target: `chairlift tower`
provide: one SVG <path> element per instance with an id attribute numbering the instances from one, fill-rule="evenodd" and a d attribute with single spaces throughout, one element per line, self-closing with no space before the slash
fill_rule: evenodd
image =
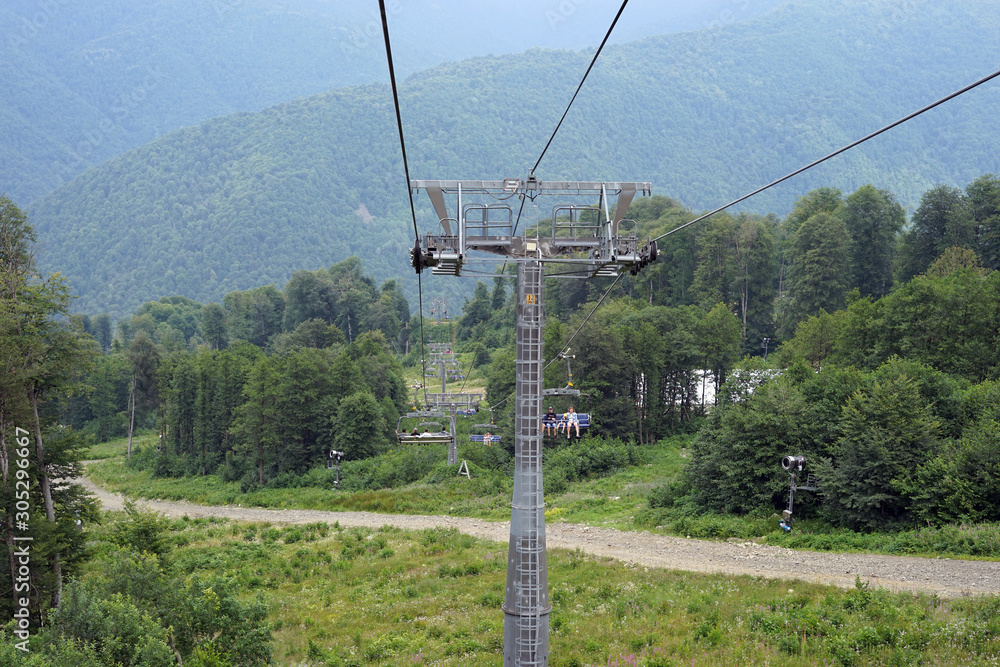
<path id="1" fill-rule="evenodd" d="M 440 223 L 439 232 L 416 239 L 411 252 L 411 263 L 418 273 L 430 267 L 433 274 L 460 276 L 465 266 L 477 261 L 489 261 L 482 255 L 500 255 L 517 264 L 517 299 L 515 425 L 515 461 L 506 591 L 504 603 L 504 667 L 543 667 L 548 665 L 549 603 L 544 515 L 541 426 L 543 386 L 543 267 L 548 261 L 578 267 L 583 277 L 614 276 L 627 269 L 634 274 L 657 257 L 655 240 L 640 245 L 633 226 L 631 233 L 620 233 L 619 228 L 635 194 L 650 194 L 651 183 L 541 181 L 532 176 L 498 181 L 456 180 L 410 180 L 411 192 L 426 191 Z M 534 202 L 550 194 L 562 202 L 552 208 L 550 229 L 527 228 L 518 236 L 513 209 L 506 201 Z M 455 199 L 451 210 L 446 199 Z"/>

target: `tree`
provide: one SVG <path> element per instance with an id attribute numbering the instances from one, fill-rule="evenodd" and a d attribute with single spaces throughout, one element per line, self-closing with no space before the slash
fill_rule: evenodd
<path id="1" fill-rule="evenodd" d="M 945 185 L 938 185 L 924 193 L 912 218 L 910 228 L 903 237 L 899 273 L 900 280 L 907 280 L 925 271 L 930 264 L 950 246 L 971 246 L 972 238 L 971 228 L 966 219 L 966 200 L 961 190 Z"/>
<path id="2" fill-rule="evenodd" d="M 319 319 L 310 319 L 302 322 L 291 332 L 278 334 L 272 341 L 271 348 L 275 354 L 285 354 L 297 347 L 309 347 L 318 349 L 330 347 L 345 343 L 346 339 L 342 331 L 336 326 Z"/>
<path id="3" fill-rule="evenodd" d="M 816 315 L 822 309 L 832 312 L 843 308 L 850 278 L 849 237 L 846 226 L 840 217 L 825 213 L 818 213 L 805 221 L 793 235 L 788 255 L 791 261 L 789 276 L 789 301 L 785 311 L 783 327 L 786 332 L 791 332 L 797 323 L 812 315 Z"/>
<path id="4" fill-rule="evenodd" d="M 272 285 L 249 290 L 229 292 L 223 299 L 223 305 L 226 310 L 230 340 L 240 339 L 248 341 L 262 349 L 266 347 L 270 337 L 281 332 L 285 306 L 284 297 L 280 291 Z"/>
<path id="5" fill-rule="evenodd" d="M 647 442 L 647 434 L 650 430 L 650 415 L 662 411 L 662 406 L 652 404 L 654 399 L 659 397 L 659 374 L 665 341 L 651 321 L 646 317 L 652 309 L 646 309 L 625 320 L 621 328 L 622 342 L 628 364 L 630 378 L 629 387 L 631 398 L 630 402 L 635 408 L 635 429 L 638 434 L 639 445 Z"/>
<path id="6" fill-rule="evenodd" d="M 788 278 L 792 260 L 791 245 L 798 229 L 811 217 L 819 213 L 834 213 L 842 205 L 842 194 L 838 188 L 819 188 L 796 200 L 792 213 L 779 226 L 779 246 L 780 256 L 778 276 L 776 313 L 779 325 L 785 320 L 785 311 L 787 307 Z"/>
<path id="7" fill-rule="evenodd" d="M 480 326 L 489 320 L 491 312 L 491 299 L 486 283 L 477 280 L 472 300 L 467 299 L 462 309 L 464 315 L 459 319 L 457 336 L 459 340 L 467 340 L 471 338 L 480 338 L 483 330 Z"/>
<path id="8" fill-rule="evenodd" d="M 722 214 L 711 219 L 698 238 L 697 261 L 692 288 L 696 302 L 707 310 L 719 303 L 723 303 L 733 308 L 738 300 L 734 290 L 737 274 L 737 267 L 733 251 L 733 241 L 735 234 L 735 222 L 730 216 Z"/>
<path id="9" fill-rule="evenodd" d="M 960 246 L 953 246 L 946 249 L 926 270 L 926 275 L 932 277 L 943 277 L 964 269 L 973 269 L 981 273 L 985 274 L 979 257 L 976 252 L 968 248 Z"/>
<path id="10" fill-rule="evenodd" d="M 736 218 L 720 215 L 698 239 L 698 264 L 695 270 L 692 289 L 697 301 L 706 311 L 721 303 L 728 305 L 742 322 L 742 336 L 744 351 L 757 351 L 762 338 L 771 332 L 774 294 L 773 277 L 776 267 L 775 241 L 770 221 L 759 217 L 742 215 Z"/>
<path id="11" fill-rule="evenodd" d="M 337 386 L 332 372 L 333 358 L 331 351 L 311 348 L 298 348 L 277 360 L 278 385 L 274 388 L 277 405 L 277 428 L 280 434 L 282 455 L 277 464 L 279 473 L 288 470 L 303 474 L 310 466 L 324 462 L 331 444 L 330 417 L 337 413 L 339 400 L 344 394 L 343 388 Z"/>
<path id="12" fill-rule="evenodd" d="M 228 343 L 228 335 L 226 318 L 226 314 L 223 308 L 217 303 L 210 303 L 203 306 L 201 312 L 201 320 L 199 328 L 205 341 L 214 349 L 224 349 Z"/>
<path id="13" fill-rule="evenodd" d="M 127 416 L 130 387 L 129 372 L 127 361 L 124 354 L 110 354 L 96 358 L 93 370 L 87 379 L 92 388 L 87 397 L 87 405 L 91 418 L 87 428 L 101 443 L 127 434 Z"/>
<path id="14" fill-rule="evenodd" d="M 720 391 L 729 371 L 740 358 L 740 342 L 742 338 L 742 330 L 740 322 L 724 304 L 718 304 L 701 319 L 698 338 L 700 342 L 703 371 L 710 373 L 713 379 L 716 404 Z"/>
<path id="15" fill-rule="evenodd" d="M 573 349 L 575 354 L 574 373 L 578 388 L 592 396 L 595 403 L 601 406 L 600 419 L 591 425 L 591 432 L 619 435 L 628 432 L 635 413 L 631 400 L 630 380 L 631 374 L 619 323 L 635 309 L 631 300 L 616 299 L 597 310 L 586 326 L 582 328 L 574 341 Z M 575 332 L 583 319 L 592 309 L 583 308 L 569 324 Z"/>
<path id="16" fill-rule="evenodd" d="M 386 434 L 387 426 L 378 401 L 373 395 L 367 392 L 357 392 L 345 398 L 341 403 L 336 415 L 332 422 L 334 436 L 333 443 L 336 449 L 344 451 L 348 459 L 357 460 L 374 456 L 386 450 L 389 444 Z"/>
<path id="17" fill-rule="evenodd" d="M 902 518 L 906 512 L 907 499 L 900 490 L 910 485 L 918 467 L 931 457 L 938 445 L 937 435 L 939 424 L 933 417 L 914 380 L 904 374 L 891 371 L 875 376 L 867 386 L 856 391 L 844 407 L 842 421 L 842 436 L 832 447 L 833 459 L 820 464 L 816 469 L 823 481 L 824 511 L 831 520 L 841 525 L 872 530 L 885 527 Z"/>
<path id="18" fill-rule="evenodd" d="M 160 385 L 167 387 L 166 416 L 168 426 L 167 439 L 174 455 L 189 454 L 195 452 L 195 423 L 197 412 L 197 388 L 198 384 L 196 363 L 192 355 L 182 353 L 172 357 L 170 366 L 163 365 L 169 369 L 169 374 Z"/>
<path id="19" fill-rule="evenodd" d="M 128 355 L 131 372 L 131 379 L 129 399 L 128 458 L 131 456 L 133 435 L 136 415 L 137 411 L 146 410 L 154 406 L 156 399 L 156 380 L 157 372 L 160 362 L 160 355 L 154 343 L 144 332 L 140 332 L 133 338 L 128 350 Z"/>
<path id="20" fill-rule="evenodd" d="M 237 442 L 237 449 L 243 453 L 252 455 L 257 469 L 256 484 L 262 486 L 264 482 L 264 472 L 265 462 L 271 459 L 281 441 L 280 389 L 279 358 L 262 358 L 254 365 L 249 374 L 244 389 L 245 402 L 235 411 L 235 418 L 231 430 Z"/>
<path id="21" fill-rule="evenodd" d="M 373 279 L 364 275 L 362 264 L 359 258 L 353 256 L 330 267 L 328 272 L 332 280 L 336 306 L 334 324 L 338 325 L 347 336 L 348 343 L 365 330 L 364 324 L 368 318 L 368 311 L 378 296 Z"/>
<path id="22" fill-rule="evenodd" d="M 691 461 L 685 473 L 692 488 L 692 496 L 696 503 L 706 509 L 741 514 L 753 511 L 779 508 L 787 495 L 788 481 L 778 465 L 782 457 L 792 452 L 810 455 L 806 416 L 808 407 L 796 383 L 788 376 L 773 377 L 758 357 L 743 361 L 732 373 L 724 386 L 719 405 L 709 413 L 708 422 L 691 445 Z"/>
<path id="23" fill-rule="evenodd" d="M 738 224 L 733 237 L 733 247 L 736 263 L 736 272 L 734 280 L 735 292 L 738 298 L 738 315 L 742 322 L 742 336 L 745 353 L 758 350 L 763 338 L 773 331 L 773 303 L 774 297 L 773 276 L 777 268 L 775 242 L 771 224 L 762 218 L 742 214 L 738 219 Z"/>
<path id="24" fill-rule="evenodd" d="M 380 400 L 388 398 L 398 411 L 403 411 L 408 401 L 408 394 L 402 367 L 397 357 L 393 354 L 386 336 L 380 331 L 368 331 L 359 336 L 348 348 L 348 353 L 358 368 L 366 386 L 375 397 Z M 340 393 L 338 397 L 343 397 L 347 393 Z"/>
<path id="25" fill-rule="evenodd" d="M 804 360 L 812 367 L 818 370 L 836 350 L 836 342 L 846 316 L 847 311 L 839 311 L 833 314 L 828 313 L 823 309 L 797 324 L 793 338 L 783 343 L 777 356 L 780 365 L 788 366 L 798 359 Z"/>
<path id="26" fill-rule="evenodd" d="M 795 202 L 792 212 L 785 221 L 783 226 L 787 237 L 792 237 L 807 220 L 817 214 L 822 213 L 832 214 L 842 205 L 843 199 L 841 191 L 837 188 L 823 187 L 809 192 Z"/>
<path id="27" fill-rule="evenodd" d="M 46 576 L 40 569 L 30 574 L 30 585 L 25 597 L 33 600 L 34 612 L 41 616 L 47 596 L 52 606 L 59 605 L 62 589 L 63 565 L 74 541 L 66 538 L 64 508 L 59 496 L 76 493 L 75 484 L 63 492 L 53 489 L 53 479 L 79 474 L 77 448 L 69 445 L 46 449 L 45 438 L 56 422 L 57 413 L 45 405 L 47 399 L 71 391 L 77 383 L 77 373 L 86 366 L 93 352 L 92 340 L 74 327 L 68 318 L 69 290 L 58 275 L 44 276 L 36 270 L 33 246 L 36 235 L 25 214 L 8 197 L 0 196 L 0 473 L 4 495 L 0 503 L 3 510 L 3 530 L 10 563 L 10 586 L 0 578 L 0 588 L 11 590 L 18 571 L 13 542 L 16 512 L 23 512 L 13 501 L 25 502 L 22 491 L 37 496 L 44 508 L 46 523 L 32 525 L 32 552 L 51 566 Z M 17 459 L 34 466 L 29 472 L 20 461 L 15 467 L 11 458 L 12 445 L 16 445 Z M 25 484 L 25 473 L 37 481 L 37 485 Z M 15 476 L 20 489 L 15 496 L 12 488 Z M 61 442 L 76 442 L 72 437 L 65 437 Z"/>
<path id="28" fill-rule="evenodd" d="M 848 197 L 839 212 L 845 223 L 850 237 L 850 257 L 852 273 L 852 286 L 859 288 L 861 296 L 881 297 L 887 293 L 892 285 L 897 237 L 905 221 L 905 211 L 892 194 L 884 190 L 878 190 L 871 185 L 864 185 Z"/>
<path id="29" fill-rule="evenodd" d="M 976 179 L 967 186 L 965 190 L 969 213 L 973 223 L 977 250 L 987 268 L 993 270 L 1000 270 L 1000 179 L 994 174 L 986 174 Z"/>
<path id="30" fill-rule="evenodd" d="M 335 324 L 338 317 L 338 305 L 334 282 L 328 271 L 321 270 L 317 271 L 296 271 L 284 287 L 284 301 L 285 305 L 282 329 L 286 331 L 292 331 L 302 322 L 309 319 L 320 319 L 329 324 Z"/>
<path id="31" fill-rule="evenodd" d="M 112 333 L 112 324 L 108 313 L 102 313 L 93 318 L 92 322 L 92 326 L 94 330 L 94 337 L 101 349 L 103 353 L 107 354 L 110 351 L 113 338 Z"/>

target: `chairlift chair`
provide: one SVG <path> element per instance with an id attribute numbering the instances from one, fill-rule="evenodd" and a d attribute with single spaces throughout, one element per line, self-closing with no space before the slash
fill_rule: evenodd
<path id="1" fill-rule="evenodd" d="M 557 416 L 556 421 L 553 427 L 557 436 L 562 431 L 569 435 L 568 409 L 572 403 L 565 398 L 571 399 L 578 404 L 574 408 L 580 407 L 579 402 L 586 400 L 588 407 L 586 412 L 576 410 L 581 437 L 591 424 L 592 406 L 592 398 L 573 386 L 573 376 L 569 360 L 576 357 L 568 354 L 569 348 L 563 353 L 558 356 L 566 360 L 568 377 L 567 383 L 565 387 L 543 389 L 543 397 L 549 402 L 556 402 L 560 407 L 554 412 Z M 543 425 L 546 423 L 543 415 Z M 543 436 L 546 431 L 543 427 Z"/>
<path id="2" fill-rule="evenodd" d="M 450 433 L 439 421 L 429 421 L 435 419 L 447 419 L 448 415 L 439 411 L 417 411 L 407 413 L 399 418 L 396 430 L 397 438 L 400 444 L 450 444 L 453 440 L 454 434 Z M 416 419 L 422 420 L 413 427 L 414 433 L 403 426 L 405 421 L 411 422 Z"/>
<path id="3" fill-rule="evenodd" d="M 493 410 L 490 410 L 490 423 L 473 424 L 472 429 L 480 432 L 470 434 L 470 442 L 485 444 L 490 447 L 495 443 L 500 443 L 502 439 L 500 434 L 497 433 L 498 425 L 494 423 L 493 416 Z"/>

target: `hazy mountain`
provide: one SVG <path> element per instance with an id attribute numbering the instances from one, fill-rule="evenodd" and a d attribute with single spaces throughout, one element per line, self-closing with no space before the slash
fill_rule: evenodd
<path id="1" fill-rule="evenodd" d="M 238 111 L 251 111 L 344 85 L 387 81 L 387 69 L 377 0 L 160 0 L 156 2 L 106 0 L 78 3 L 61 0 L 7 0 L 0 9 L 0 74 L 5 85 L 0 107 L 0 189 L 25 204 L 93 165 L 182 127 Z M 599 43 L 621 3 L 575 0 L 489 2 L 452 0 L 388 0 L 386 4 L 399 76 L 444 62 L 473 56 L 518 51 L 537 46 L 549 48 L 582 48 Z M 710 2 L 633 0 L 614 34 L 619 41 L 665 32 L 732 24 L 758 14 L 779 0 L 714 0 Z"/>
<path id="2" fill-rule="evenodd" d="M 540 178 L 651 180 L 656 193 L 674 196 L 693 208 L 713 208 L 992 71 L 1000 60 L 1000 8 L 993 3 L 879 2 L 796 2 L 750 21 L 706 31 L 657 37 L 610 47 L 600 60 L 537 173 Z M 409 297 L 416 287 L 405 261 L 412 233 L 391 99 L 386 84 L 343 88 L 254 113 L 235 114 L 170 134 L 88 171 L 29 207 L 44 246 L 43 266 L 67 274 L 80 294 L 80 310 L 127 312 L 143 301 L 174 293 L 205 301 L 218 300 L 226 291 L 286 280 L 295 269 L 324 267 L 356 253 L 376 280 L 407 275 Z M 413 178 L 494 178 L 524 175 L 534 162 L 590 59 L 589 52 L 533 50 L 520 55 L 477 58 L 416 73 L 403 82 L 401 104 Z M 744 204 L 746 210 L 787 212 L 794 199 L 819 186 L 833 186 L 849 192 L 868 182 L 896 193 L 908 205 L 937 181 L 963 185 L 982 173 L 1000 171 L 1000 142 L 995 125 L 1000 97 L 996 81 Z M 458 281 L 437 278 L 425 282 L 429 289 L 454 289 Z M 429 222 L 429 207 L 420 199 L 421 223 Z"/>

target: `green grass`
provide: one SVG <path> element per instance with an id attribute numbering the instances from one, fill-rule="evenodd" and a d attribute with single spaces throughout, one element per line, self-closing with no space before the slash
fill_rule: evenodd
<path id="1" fill-rule="evenodd" d="M 241 504 L 249 506 L 335 510 L 361 510 L 392 513 L 446 514 L 497 520 L 509 519 L 512 482 L 506 473 L 477 466 L 475 460 L 481 460 L 481 446 L 466 443 L 459 445 L 459 460 L 468 459 L 473 477 L 471 481 L 457 475 L 457 471 L 436 469 L 428 476 L 433 482 L 422 481 L 395 488 L 369 490 L 352 493 L 308 487 L 281 489 L 267 488 L 241 494 L 239 482 L 225 482 L 216 475 L 169 478 L 153 478 L 151 471 L 126 467 L 123 457 L 108 458 L 88 466 L 88 477 L 109 490 L 136 497 L 183 500 L 204 504 Z M 645 464 L 619 469 L 605 477 L 569 482 L 564 492 L 547 494 L 547 520 L 610 525 L 625 529 L 634 528 L 632 518 L 639 506 L 644 505 L 649 489 L 673 477 L 684 461 L 681 455 L 683 439 L 646 448 Z M 101 446 L 107 451 L 123 451 L 121 439 Z M 351 463 L 345 463 L 342 471 L 346 479 Z M 547 448 L 547 456 L 556 450 Z"/>
<path id="2" fill-rule="evenodd" d="M 688 509 L 658 509 L 648 507 L 649 492 L 675 478 L 684 464 L 689 437 L 678 437 L 643 447 L 641 463 L 604 471 L 603 475 L 555 484 L 546 476 L 546 521 L 550 523 L 569 522 L 706 539 L 740 538 L 796 549 L 970 558 L 1000 558 L 1000 524 L 964 525 L 917 529 L 892 533 L 865 534 L 833 528 L 814 520 L 799 520 L 790 534 L 778 529 L 776 516 L 695 515 Z M 455 468 L 436 463 L 427 474 L 419 471 L 409 478 L 417 481 L 392 488 L 373 487 L 353 492 L 312 487 L 263 489 L 241 494 L 239 482 L 224 482 L 219 476 L 167 478 L 152 478 L 150 471 L 128 468 L 121 457 L 107 458 L 87 467 L 90 478 L 111 490 L 137 497 L 185 500 L 205 504 L 240 504 L 250 506 L 462 516 L 502 521 L 510 518 L 511 479 L 508 472 L 496 469 L 496 452 L 484 452 L 481 446 L 465 443 L 459 445 L 459 459 L 469 459 L 473 480 L 458 476 Z M 344 463 L 345 488 L 352 470 L 371 479 L 390 478 L 394 465 L 420 465 L 420 459 L 399 450 L 365 462 Z M 124 452 L 124 439 L 98 446 L 96 453 Z M 560 443 L 546 449 L 546 457 L 555 460 Z M 146 447 L 155 441 L 150 435 L 137 439 Z M 444 458 L 444 446 L 429 455 Z"/>
<path id="3" fill-rule="evenodd" d="M 868 588 L 864 583 L 849 591 L 798 582 L 777 582 L 754 578 L 695 575 L 625 565 L 565 550 L 549 549 L 551 667 L 617 666 L 800 665 L 1000 665 L 1000 598 L 967 598 L 950 601 Z M 320 525 L 279 527 L 214 520 L 176 520 L 171 531 L 176 547 L 169 560 L 184 573 L 212 572 L 230 575 L 247 596 L 265 594 L 275 641 L 274 662 L 289 665 L 499 665 L 502 650 L 504 615 L 500 608 L 504 594 L 507 547 L 441 528 L 415 532 L 386 527 L 376 530 Z"/>
<path id="4" fill-rule="evenodd" d="M 123 438 L 101 443 L 93 444 L 86 453 L 84 459 L 87 460 L 101 460 L 119 457 L 125 457 L 128 451 L 127 438 Z M 158 439 L 158 434 L 149 432 L 143 432 L 143 434 L 133 434 L 133 451 L 141 447 L 145 448 L 154 447 Z"/>
<path id="5" fill-rule="evenodd" d="M 472 481 L 456 476 L 436 484 L 416 483 L 401 488 L 349 493 L 312 487 L 275 489 L 267 488 L 241 494 L 239 482 L 226 482 L 216 475 L 169 478 L 153 478 L 150 470 L 138 470 L 127 467 L 121 458 L 94 462 L 87 467 L 87 474 L 94 482 L 114 492 L 135 497 L 153 499 L 184 500 L 207 505 L 237 504 L 270 508 L 293 508 L 327 510 L 342 510 L 421 514 L 447 514 L 501 520 L 510 516 L 510 491 L 478 476 L 474 465 Z"/>
<path id="6" fill-rule="evenodd" d="M 651 489 L 675 477 L 680 470 L 686 458 L 685 446 L 690 438 L 681 437 L 662 441 L 653 446 L 644 447 L 645 461 L 637 466 L 623 468 L 608 476 L 569 483 L 565 492 L 546 495 L 546 522 L 583 523 L 632 530 L 637 527 L 634 521 L 637 512 L 646 506 L 648 494 Z"/>

